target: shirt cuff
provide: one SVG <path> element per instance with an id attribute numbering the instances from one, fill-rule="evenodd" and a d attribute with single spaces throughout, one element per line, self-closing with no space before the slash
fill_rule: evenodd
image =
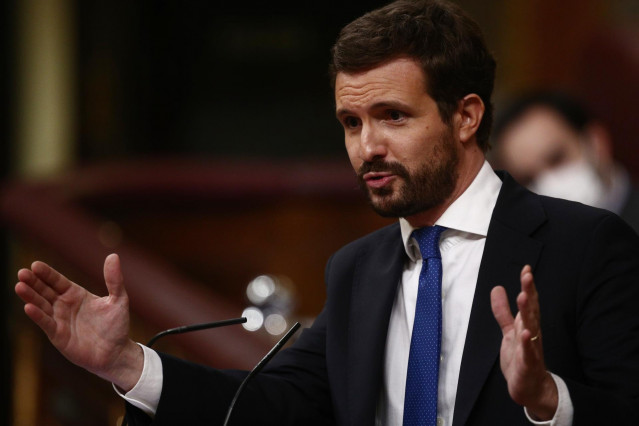
<path id="1" fill-rule="evenodd" d="M 152 418 L 155 416 L 161 395 L 163 382 L 163 372 L 161 359 L 155 351 L 139 343 L 137 344 L 142 348 L 144 355 L 144 364 L 142 373 L 140 378 L 134 387 L 124 395 L 114 384 L 113 387 L 117 394 L 132 405 L 140 409 Z"/>
<path id="2" fill-rule="evenodd" d="M 550 426 L 572 426 L 574 412 L 574 408 L 566 383 L 559 377 L 552 373 L 550 373 L 558 389 L 558 406 L 554 416 L 550 421 L 536 421 L 531 418 L 526 408 L 523 409 L 530 423 L 535 425 Z"/>

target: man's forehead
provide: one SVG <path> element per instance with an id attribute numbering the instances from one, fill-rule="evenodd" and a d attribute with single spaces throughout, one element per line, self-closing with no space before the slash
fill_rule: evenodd
<path id="1" fill-rule="evenodd" d="M 407 94 L 424 93 L 426 84 L 424 72 L 417 62 L 408 58 L 399 58 L 365 70 L 356 72 L 340 72 L 336 74 L 335 89 L 336 104 L 351 100 L 366 101 L 369 97 L 388 93 Z"/>

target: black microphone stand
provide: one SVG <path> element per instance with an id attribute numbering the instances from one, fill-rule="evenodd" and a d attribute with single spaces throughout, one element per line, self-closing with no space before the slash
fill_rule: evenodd
<path id="1" fill-rule="evenodd" d="M 280 340 L 276 344 L 249 373 L 242 382 L 238 388 L 233 398 L 229 407 L 224 421 L 223 426 L 227 426 L 233 410 L 240 395 L 251 378 L 261 371 L 262 369 L 273 357 L 286 343 L 290 338 L 300 327 L 300 323 L 296 322 Z"/>
<path id="2" fill-rule="evenodd" d="M 162 331 L 151 338 L 145 346 L 150 347 L 159 339 L 167 335 L 176 334 L 180 334 L 193 331 L 215 328 L 244 323 L 248 322 L 246 317 L 242 317 L 238 318 L 198 324 L 187 326 L 183 326 Z M 127 426 L 126 413 L 120 426 Z"/>

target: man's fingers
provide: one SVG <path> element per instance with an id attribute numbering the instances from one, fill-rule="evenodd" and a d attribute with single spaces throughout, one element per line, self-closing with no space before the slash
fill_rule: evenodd
<path id="1" fill-rule="evenodd" d="M 24 307 L 24 311 L 28 317 L 38 325 L 47 335 L 51 339 L 55 336 L 56 328 L 56 324 L 52 317 L 48 315 L 35 305 L 28 302 Z"/>
<path id="2" fill-rule="evenodd" d="M 35 276 L 60 295 L 67 291 L 72 284 L 72 282 L 57 271 L 45 263 L 40 261 L 36 261 L 31 265 L 31 269 L 35 275 Z"/>
<path id="3" fill-rule="evenodd" d="M 538 297 L 531 269 L 529 265 L 526 265 L 522 270 L 520 278 L 522 291 L 517 298 L 517 304 L 523 324 L 522 323 L 523 328 L 529 330 L 532 338 L 538 335 L 540 329 L 539 318 L 539 310 Z"/>
<path id="4" fill-rule="evenodd" d="M 520 278 L 522 291 L 528 294 L 532 298 L 534 299 L 535 303 L 537 302 L 538 294 L 534 283 L 534 279 L 530 265 L 525 265 L 521 272 Z"/>
<path id="5" fill-rule="evenodd" d="M 19 280 L 28 284 L 33 281 L 37 279 L 33 273 L 30 269 L 23 268 L 18 271 L 17 276 Z"/>
<path id="6" fill-rule="evenodd" d="M 105 259 L 104 268 L 104 277 L 109 295 L 116 298 L 126 296 L 126 293 L 123 282 L 123 277 L 119 257 L 117 254 L 111 254 Z"/>
<path id="7" fill-rule="evenodd" d="M 48 315 L 53 315 L 53 309 L 51 303 L 47 299 L 43 297 L 30 286 L 26 283 L 21 281 L 16 284 L 15 288 L 15 292 L 25 303 L 29 303 L 34 305 L 40 309 Z"/>
<path id="8" fill-rule="evenodd" d="M 532 273 L 532 269 L 530 265 L 526 264 L 522 269 L 520 273 L 520 278 L 522 278 L 525 274 L 530 273 Z"/>
<path id="9" fill-rule="evenodd" d="M 49 286 L 37 277 L 31 270 L 27 269 L 20 269 L 17 275 L 19 280 L 27 286 L 32 289 L 42 297 L 48 301 L 49 303 L 53 303 L 58 294 Z"/>
<path id="10" fill-rule="evenodd" d="M 542 336 L 538 336 L 535 340 L 531 340 L 536 337 L 531 332 L 531 331 L 527 329 L 522 332 L 520 336 L 522 348 L 522 358 L 525 365 L 531 366 L 540 361 L 540 353 L 539 348 L 542 346 L 538 346 L 540 341 L 538 339 Z"/>
<path id="11" fill-rule="evenodd" d="M 492 288 L 491 295 L 491 306 L 493 314 L 503 332 L 505 333 L 507 329 L 513 325 L 514 319 L 512 315 L 508 301 L 506 292 L 504 288 L 500 286 Z"/>

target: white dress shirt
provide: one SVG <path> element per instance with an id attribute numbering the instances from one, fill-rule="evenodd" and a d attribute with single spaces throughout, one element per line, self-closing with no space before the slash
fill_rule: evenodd
<path id="1" fill-rule="evenodd" d="M 491 216 L 502 184 L 486 161 L 477 176 L 470 186 L 446 211 L 435 224 L 448 228 L 440 237 L 440 248 L 442 260 L 442 333 L 438 404 L 438 426 L 451 426 L 454 411 L 456 392 L 463 350 L 478 273 Z M 409 351 L 417 297 L 418 280 L 422 263 L 418 245 L 410 236 L 413 229 L 406 220 L 400 219 L 402 237 L 409 260 L 405 265 L 390 318 L 383 376 L 383 383 L 377 408 L 376 426 L 402 426 L 404 394 Z M 143 346 L 145 359 L 142 376 L 133 389 L 124 395 L 114 388 L 124 399 L 153 417 L 157 409 L 161 393 L 163 377 L 161 360 L 156 352 Z M 573 407 L 565 382 L 553 375 L 559 390 L 559 407 L 552 422 L 534 422 L 529 418 L 532 424 L 555 426 L 568 426 L 572 425 Z"/>

